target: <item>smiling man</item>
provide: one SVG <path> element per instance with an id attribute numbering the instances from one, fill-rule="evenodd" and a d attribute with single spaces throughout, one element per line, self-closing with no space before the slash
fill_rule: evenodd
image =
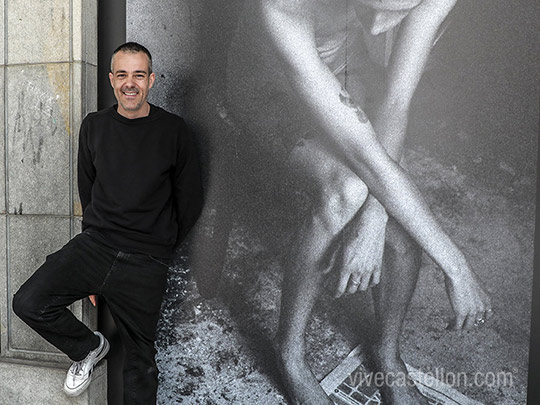
<path id="1" fill-rule="evenodd" d="M 125 350 L 124 379 L 124 404 L 155 404 L 158 381 L 154 343 L 162 298 L 166 287 L 168 264 L 176 244 L 182 241 L 197 219 L 202 205 L 202 192 L 197 155 L 187 126 L 181 118 L 147 102 L 148 93 L 155 80 L 149 50 L 132 41 L 117 48 L 112 57 L 110 79 L 118 105 L 90 114 L 83 121 L 80 129 L 78 163 L 78 184 L 83 213 L 83 232 L 71 240 L 60 250 L 48 256 L 45 262 L 19 290 L 13 299 L 13 308 L 16 314 L 38 333 L 73 360 L 64 384 L 66 394 L 72 396 L 81 394 L 90 383 L 93 368 L 107 353 L 110 345 L 101 333 L 91 331 L 66 308 L 76 300 L 89 296 L 95 305 L 95 295 L 100 295 L 107 303 L 120 334 Z"/>
<path id="2" fill-rule="evenodd" d="M 150 104 L 146 101 L 149 90 L 153 85 L 155 79 L 155 75 L 152 71 L 151 60 L 149 55 L 143 49 L 139 52 L 131 52 L 123 50 L 119 50 L 114 53 L 111 62 L 111 70 L 109 77 L 116 98 L 118 102 L 118 113 L 131 119 L 149 115 L 150 109 Z M 148 65 L 147 70 L 140 70 L 144 65 Z M 126 46 L 121 49 L 132 49 Z"/>

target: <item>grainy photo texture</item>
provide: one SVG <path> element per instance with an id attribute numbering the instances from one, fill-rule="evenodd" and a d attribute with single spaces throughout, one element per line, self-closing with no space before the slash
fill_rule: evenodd
<path id="1" fill-rule="evenodd" d="M 171 268 L 158 336 L 159 403 L 266 404 L 322 404 L 343 403 L 319 384 L 324 377 L 347 362 L 349 352 L 361 360 L 362 368 L 349 378 L 347 391 L 356 403 L 413 404 L 461 403 L 522 404 L 526 401 L 532 271 L 538 120 L 538 6 L 531 3 L 477 2 L 470 0 L 300 0 L 164 1 L 158 6 L 146 0 L 127 0 L 127 38 L 153 48 L 157 80 L 151 100 L 186 118 L 194 131 L 205 171 L 205 205 L 200 222 Z M 425 396 L 405 364 L 460 393 L 446 402 Z M 354 392 L 361 379 L 365 387 Z"/>

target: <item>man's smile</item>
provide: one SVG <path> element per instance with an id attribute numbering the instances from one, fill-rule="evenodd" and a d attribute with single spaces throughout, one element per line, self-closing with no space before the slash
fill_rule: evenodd
<path id="1" fill-rule="evenodd" d="M 140 92 L 136 89 L 123 89 L 122 92 L 126 97 L 131 98 L 137 96 L 137 94 Z"/>

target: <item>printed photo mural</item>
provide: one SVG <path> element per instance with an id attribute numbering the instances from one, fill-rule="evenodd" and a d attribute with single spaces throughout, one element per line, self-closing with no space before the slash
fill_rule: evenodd
<path id="1" fill-rule="evenodd" d="M 156 82 L 149 101 L 187 119 L 201 156 L 205 185 L 205 205 L 202 217 L 172 265 L 157 344 L 160 373 L 159 404 L 247 404 L 524 404 L 526 400 L 533 256 L 540 58 L 537 43 L 539 5 L 523 2 L 431 0 L 192 0 L 170 1 L 127 0 L 127 40 L 142 43 L 152 52 Z"/>

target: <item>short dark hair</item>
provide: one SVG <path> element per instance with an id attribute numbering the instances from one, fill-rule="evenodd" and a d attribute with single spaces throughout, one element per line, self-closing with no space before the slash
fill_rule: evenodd
<path id="1" fill-rule="evenodd" d="M 146 54 L 148 58 L 149 74 L 153 73 L 152 72 L 152 58 L 150 53 L 147 48 L 142 45 L 135 42 L 128 42 L 121 45 L 115 49 L 111 57 L 111 64 L 110 69 L 113 73 L 113 59 L 115 55 L 119 52 L 135 53 L 142 52 Z"/>

